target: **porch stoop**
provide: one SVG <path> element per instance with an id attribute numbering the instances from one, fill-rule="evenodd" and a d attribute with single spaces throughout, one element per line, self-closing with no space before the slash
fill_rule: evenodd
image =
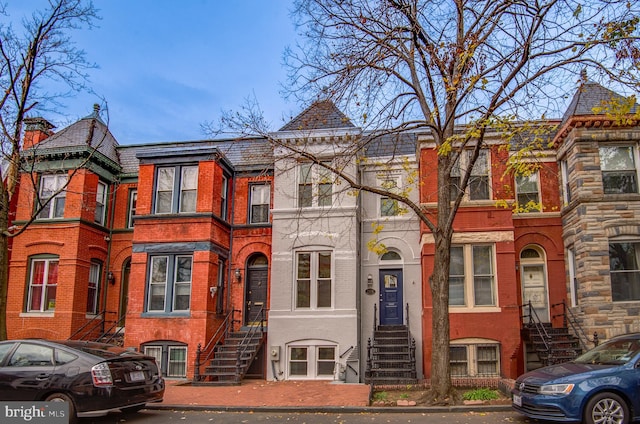
<path id="1" fill-rule="evenodd" d="M 377 385 L 392 384 L 417 384 L 417 375 L 415 357 L 415 340 L 411 337 L 407 325 L 381 325 L 374 331 L 373 340 L 369 338 L 368 345 L 367 369 L 365 376 L 365 383 Z"/>

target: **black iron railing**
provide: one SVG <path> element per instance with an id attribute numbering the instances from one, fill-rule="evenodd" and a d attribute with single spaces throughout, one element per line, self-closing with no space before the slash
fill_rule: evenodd
<path id="1" fill-rule="evenodd" d="M 553 316 L 554 317 L 562 317 L 563 321 L 563 326 L 566 328 L 571 328 L 572 332 L 577 338 L 583 351 L 586 351 L 590 349 L 588 342 L 598 347 L 599 341 L 597 332 L 594 332 L 593 337 L 590 339 L 571 310 L 566 304 L 564 298 L 561 302 L 552 305 L 553 308 L 560 306 L 562 307 L 562 312 Z"/>
<path id="2" fill-rule="evenodd" d="M 523 310 L 523 324 L 531 331 L 535 331 L 541 342 L 544 348 L 544 352 L 545 358 L 540 358 L 545 362 L 549 360 L 551 355 L 551 337 L 539 317 L 535 309 L 530 301 L 522 307 L 527 309 L 526 314 Z M 528 317 L 528 321 L 526 324 L 525 321 Z"/>
<path id="3" fill-rule="evenodd" d="M 196 357 L 194 367 L 194 381 L 199 381 L 201 377 L 200 369 L 202 365 L 208 362 L 211 358 L 215 350 L 216 345 L 223 341 L 230 333 L 232 331 L 234 322 L 234 315 L 236 312 L 240 313 L 240 310 L 231 310 L 225 317 L 223 321 L 216 331 L 208 341 L 204 348 L 199 343 L 196 352 Z"/>
<path id="4" fill-rule="evenodd" d="M 243 375 L 246 370 L 243 361 L 251 359 L 258 353 L 253 351 L 249 354 L 248 350 L 256 347 L 250 342 L 258 338 L 260 339 L 260 345 L 262 344 L 265 332 L 265 325 L 264 308 L 262 307 L 255 316 L 260 320 L 252 322 L 249 326 L 247 331 L 239 345 L 237 353 L 236 364 L 236 373 L 235 378 L 236 382 L 240 381 Z"/>

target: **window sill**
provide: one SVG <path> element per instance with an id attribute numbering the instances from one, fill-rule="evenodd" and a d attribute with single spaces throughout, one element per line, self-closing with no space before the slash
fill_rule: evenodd
<path id="1" fill-rule="evenodd" d="M 189 318 L 190 314 L 189 310 L 184 312 L 170 312 L 172 313 L 166 312 L 143 312 L 141 315 L 142 318 Z"/>
<path id="2" fill-rule="evenodd" d="M 496 306 L 470 307 L 453 307 L 449 306 L 449 313 L 497 313 L 501 312 L 501 308 Z"/>
<path id="3" fill-rule="evenodd" d="M 51 312 L 23 312 L 19 314 L 19 317 L 24 318 L 28 318 L 41 317 L 46 318 L 50 317 L 54 317 L 54 313 L 53 311 Z"/>

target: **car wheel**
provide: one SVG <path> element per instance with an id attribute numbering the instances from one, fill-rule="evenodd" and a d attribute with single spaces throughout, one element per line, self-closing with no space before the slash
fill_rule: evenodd
<path id="1" fill-rule="evenodd" d="M 77 422 L 75 407 L 72 399 L 67 395 L 63 393 L 55 393 L 48 396 L 45 400 L 47 402 L 66 402 L 69 406 L 69 423 L 71 424 Z"/>
<path id="2" fill-rule="evenodd" d="M 142 404 L 144 405 L 139 405 L 127 407 L 120 408 L 123 413 L 135 413 L 145 408 L 146 405 Z"/>
<path id="3" fill-rule="evenodd" d="M 612 393 L 605 392 L 598 394 L 591 398 L 587 404 L 584 415 L 584 420 L 586 424 L 629 424 L 629 409 L 625 401 L 619 395 Z"/>

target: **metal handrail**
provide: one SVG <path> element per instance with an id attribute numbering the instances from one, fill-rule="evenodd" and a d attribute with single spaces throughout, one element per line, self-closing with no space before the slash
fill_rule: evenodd
<path id="1" fill-rule="evenodd" d="M 265 320 L 264 315 L 264 307 L 262 307 L 255 316 L 260 318 L 258 325 L 254 322 L 250 325 L 248 330 L 240 343 L 239 348 L 237 352 L 236 367 L 236 382 L 239 382 L 241 377 L 242 371 L 242 364 L 241 366 L 243 356 L 245 355 L 249 346 L 249 341 L 252 340 L 257 331 L 260 330 L 261 336 L 259 337 L 263 338 L 265 333 L 264 324 Z"/>
<path id="2" fill-rule="evenodd" d="M 112 324 L 108 329 L 103 332 L 99 339 L 105 343 L 110 343 L 116 337 L 124 332 L 124 327 L 120 325 L 125 319 L 125 315 L 122 315 L 119 319 Z M 109 332 L 117 327 L 121 327 L 112 333 Z M 106 334 L 110 334 L 110 337 L 104 338 Z"/>
<path id="3" fill-rule="evenodd" d="M 106 318 L 106 314 L 115 314 L 115 312 L 104 310 L 94 316 L 88 321 L 80 327 L 68 337 L 68 340 L 74 340 L 75 337 L 86 329 L 89 325 L 93 324 L 89 329 L 80 336 L 77 340 L 84 340 L 85 337 L 90 334 L 99 327 L 104 325 Z M 101 330 L 101 334 L 105 333 Z"/>
<path id="4" fill-rule="evenodd" d="M 233 316 L 235 312 L 239 312 L 241 311 L 232 309 L 225 317 L 223 321 L 209 340 L 203 350 L 200 343 L 198 345 L 196 355 L 194 371 L 194 380 L 197 381 L 200 379 L 200 367 L 209 360 L 215 351 L 214 347 L 221 341 L 228 336 L 230 329 L 234 322 Z M 202 358 L 202 353 L 206 353 L 206 357 Z"/>
<path id="5" fill-rule="evenodd" d="M 532 305 L 530 300 L 527 305 L 529 310 L 529 315 L 528 313 L 529 321 L 529 327 L 533 327 L 535 328 L 543 343 L 548 359 L 551 352 L 550 342 L 551 338 L 546 330 L 533 306 Z"/>
<path id="6" fill-rule="evenodd" d="M 582 348 L 584 351 L 589 350 L 587 343 L 592 343 L 597 347 L 599 343 L 597 332 L 594 332 L 593 339 L 589 338 L 570 308 L 568 308 L 564 299 L 560 302 L 552 305 L 551 307 L 562 306 L 562 313 L 554 315 L 553 317 L 563 316 L 563 326 L 567 328 L 571 327 L 574 335 L 576 335 Z"/>

